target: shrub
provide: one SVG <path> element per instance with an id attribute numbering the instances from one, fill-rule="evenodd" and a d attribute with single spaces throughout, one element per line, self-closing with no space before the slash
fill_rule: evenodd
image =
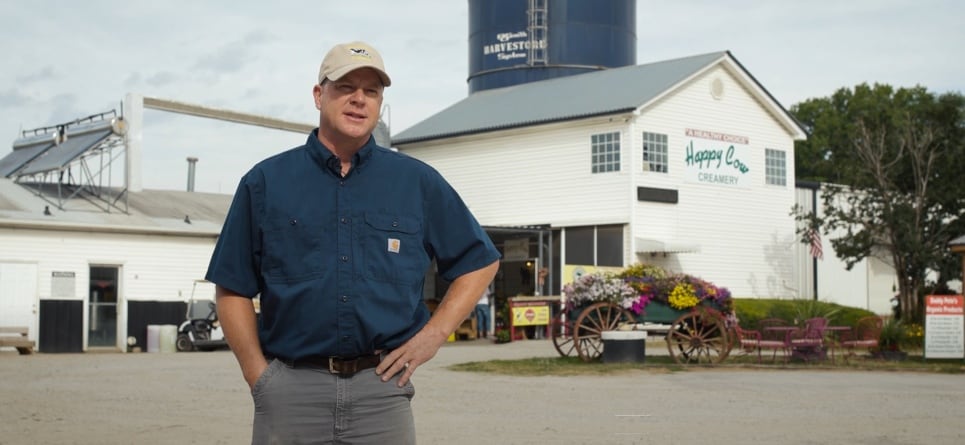
<path id="1" fill-rule="evenodd" d="M 829 318 L 829 322 L 835 325 L 854 326 L 858 319 L 867 316 L 876 315 L 872 312 L 864 309 L 844 306 L 829 302 L 799 299 L 767 299 L 737 298 L 733 300 L 736 313 L 742 327 L 750 329 L 757 329 L 759 321 L 765 318 L 779 318 L 794 324 L 801 324 L 805 319 L 817 316 L 823 316 Z"/>
<path id="2" fill-rule="evenodd" d="M 495 343 L 508 343 L 511 341 L 510 336 L 510 332 L 505 329 L 500 329 L 495 332 Z"/>
<path id="3" fill-rule="evenodd" d="M 878 340 L 878 348 L 882 351 L 900 351 L 910 345 L 910 338 L 908 329 L 902 321 L 893 317 L 890 317 L 884 321 Z"/>

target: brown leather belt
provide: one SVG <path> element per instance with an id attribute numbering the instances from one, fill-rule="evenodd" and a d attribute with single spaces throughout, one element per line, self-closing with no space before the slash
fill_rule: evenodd
<path id="1" fill-rule="evenodd" d="M 381 361 L 384 354 L 378 353 L 346 358 L 342 357 L 314 356 L 305 357 L 295 360 L 291 360 L 280 358 L 278 360 L 293 368 L 304 367 L 325 369 L 333 374 L 348 377 L 362 370 L 376 367 Z"/>

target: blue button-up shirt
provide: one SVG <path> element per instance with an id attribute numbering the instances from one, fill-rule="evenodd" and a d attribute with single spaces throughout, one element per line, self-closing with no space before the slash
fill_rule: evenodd
<path id="1" fill-rule="evenodd" d="M 423 285 L 430 262 L 435 258 L 439 275 L 448 281 L 492 263 L 500 256 L 491 241 L 455 191 L 438 172 L 421 161 L 376 145 L 373 138 L 352 158 L 353 169 L 343 178 L 340 161 L 319 141 L 315 129 L 305 144 L 260 162 L 241 179 L 211 260 L 206 279 L 241 295 L 260 298 L 259 336 L 265 355 L 294 359 L 312 355 L 351 356 L 398 347 L 422 328 L 431 316 L 423 302 Z"/>

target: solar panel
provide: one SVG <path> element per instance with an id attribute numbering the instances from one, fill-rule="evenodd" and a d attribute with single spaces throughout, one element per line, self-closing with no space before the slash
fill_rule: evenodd
<path id="1" fill-rule="evenodd" d="M 28 163 L 41 155 L 54 146 L 54 142 L 47 137 L 48 142 L 45 142 L 17 147 L 15 143 L 14 151 L 0 159 L 0 177 L 10 177 Z"/>
<path id="2" fill-rule="evenodd" d="M 67 140 L 56 146 L 48 150 L 46 154 L 30 163 L 22 170 L 17 174 L 22 175 L 27 175 L 61 169 L 80 156 L 106 139 L 113 132 L 109 126 L 108 128 L 74 135 L 68 134 Z"/>

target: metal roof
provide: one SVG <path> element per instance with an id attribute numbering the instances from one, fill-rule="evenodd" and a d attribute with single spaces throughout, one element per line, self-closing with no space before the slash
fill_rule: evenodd
<path id="1" fill-rule="evenodd" d="M 950 246 L 965 246 L 965 235 L 964 235 L 951 240 L 948 244 Z"/>
<path id="2" fill-rule="evenodd" d="M 142 234 L 164 234 L 173 235 L 215 237 L 219 234 L 232 199 L 232 195 L 181 191 L 149 190 L 127 193 L 128 209 L 126 213 L 118 211 L 106 212 L 96 202 L 77 196 L 66 201 L 62 211 L 50 201 L 50 195 L 57 192 L 48 185 L 20 184 L 5 178 L 0 178 L 0 227 L 13 227 L 35 229 Z"/>
<path id="3" fill-rule="evenodd" d="M 395 145 L 473 133 L 632 111 L 663 94 L 673 86 L 730 54 L 723 51 L 640 65 L 616 68 L 477 92 L 436 114 L 396 135 L 391 141 Z"/>

